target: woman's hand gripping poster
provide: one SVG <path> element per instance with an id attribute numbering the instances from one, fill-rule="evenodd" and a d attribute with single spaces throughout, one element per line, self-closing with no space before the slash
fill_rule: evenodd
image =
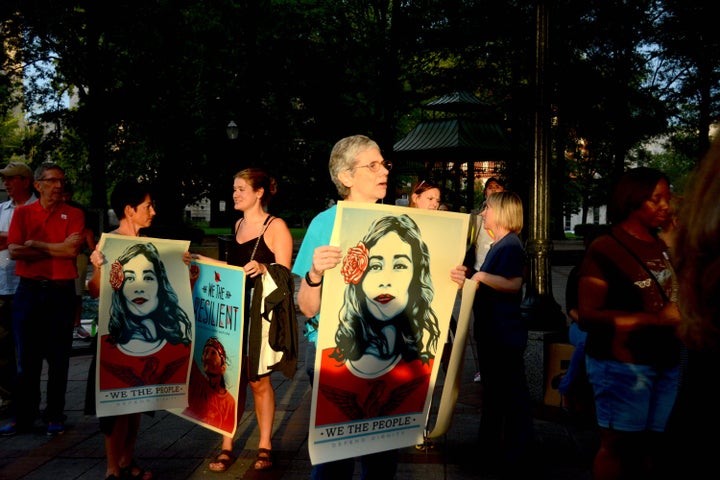
<path id="1" fill-rule="evenodd" d="M 463 262 L 469 221 L 468 214 L 373 204 L 363 204 L 340 201 L 330 243 L 341 247 L 343 259 L 338 266 L 325 272 L 321 307 L 309 436 L 309 448 L 312 464 L 323 463 L 422 443 L 435 383 L 458 289 L 450 276 L 451 269 Z"/>

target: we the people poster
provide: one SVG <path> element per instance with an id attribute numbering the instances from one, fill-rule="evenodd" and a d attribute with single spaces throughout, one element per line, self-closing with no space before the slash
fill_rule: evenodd
<path id="1" fill-rule="evenodd" d="M 107 261 L 102 265 L 98 314 L 98 328 L 96 382 L 96 409 L 98 417 L 182 407 L 187 405 L 187 386 L 194 336 L 194 314 L 190 291 L 189 271 L 182 258 L 189 247 L 189 241 L 127 236 L 103 233 L 98 246 Z"/>
<path id="2" fill-rule="evenodd" d="M 241 350 L 244 326 L 245 273 L 241 267 L 197 260 L 191 264 L 191 281 L 195 320 L 195 344 L 191 369 L 187 408 L 170 410 L 175 414 L 224 435 L 233 436 L 237 426 L 237 403 L 242 363 Z"/>
<path id="3" fill-rule="evenodd" d="M 324 276 L 309 435 L 309 452 L 313 465 L 422 443 L 433 391 L 458 289 L 450 277 L 450 270 L 463 262 L 469 219 L 467 214 L 402 207 L 340 201 L 330 243 L 341 248 L 343 259 L 338 266 L 325 272 Z"/>

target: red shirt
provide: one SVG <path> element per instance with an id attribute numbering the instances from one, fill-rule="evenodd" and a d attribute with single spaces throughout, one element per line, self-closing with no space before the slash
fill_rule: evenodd
<path id="1" fill-rule="evenodd" d="M 154 354 L 143 356 L 128 355 L 107 341 L 108 335 L 103 335 L 101 340 L 99 363 L 100 373 L 100 390 L 107 390 L 151 385 L 168 384 L 185 384 L 187 380 L 188 369 L 191 352 L 191 347 L 180 344 L 175 345 L 167 343 L 158 351 Z"/>
<path id="2" fill-rule="evenodd" d="M 84 215 L 81 209 L 63 203 L 56 205 L 52 211 L 46 210 L 39 200 L 31 204 L 17 207 L 13 216 L 10 226 L 7 244 L 23 245 L 27 240 L 36 240 L 51 243 L 62 243 L 71 234 L 81 232 L 84 228 L 85 222 Z M 48 257 L 43 259 L 30 261 L 21 259 L 17 260 L 15 272 L 17 276 L 35 279 L 66 280 L 78 278 L 76 258 L 66 258 Z"/>
<path id="3" fill-rule="evenodd" d="M 236 424 L 236 407 L 234 399 L 229 391 L 218 392 L 213 389 L 195 362 L 193 362 L 191 369 L 188 400 L 189 404 L 183 413 L 186 415 L 213 426 L 229 433 L 233 433 L 234 428 Z"/>
<path id="4" fill-rule="evenodd" d="M 344 365 L 338 365 L 337 361 L 329 356 L 333 348 L 323 350 L 315 417 L 316 426 L 394 415 L 417 413 L 423 412 L 428 391 L 433 359 L 427 365 L 418 360 L 407 362 L 400 360 L 389 372 L 374 378 L 368 379 L 357 377 Z"/>

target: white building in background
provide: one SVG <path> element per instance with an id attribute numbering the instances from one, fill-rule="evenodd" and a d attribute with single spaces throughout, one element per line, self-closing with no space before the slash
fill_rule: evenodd
<path id="1" fill-rule="evenodd" d="M 194 222 L 205 222 L 209 223 L 211 218 L 211 203 L 208 198 L 204 198 L 194 204 L 188 205 L 184 209 L 186 221 L 187 220 Z M 219 206 L 221 211 L 225 211 L 225 202 L 221 201 Z"/>
<path id="2" fill-rule="evenodd" d="M 606 205 L 599 207 L 594 207 L 588 211 L 585 223 L 588 224 L 608 224 Z M 566 232 L 573 233 L 576 226 L 583 223 L 582 220 L 582 215 L 579 211 L 578 213 L 564 217 L 564 231 Z"/>

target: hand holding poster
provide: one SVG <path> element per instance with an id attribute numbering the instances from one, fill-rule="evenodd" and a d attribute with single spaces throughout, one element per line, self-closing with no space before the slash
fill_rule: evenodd
<path id="1" fill-rule="evenodd" d="M 96 372 L 96 410 L 99 417 L 186 406 L 187 402 L 187 383 L 193 338 L 193 315 L 187 266 L 183 262 L 183 255 L 189 247 L 189 242 L 145 237 L 135 237 L 103 233 L 98 248 L 102 250 L 108 263 L 102 267 L 98 315 L 98 362 Z"/>
<path id="2" fill-rule="evenodd" d="M 340 246 L 345 255 L 339 267 L 325 271 L 316 360 L 309 443 L 310 454 L 313 465 L 421 443 L 439 364 L 434 358 L 441 356 L 458 287 L 450 278 L 450 270 L 460 264 L 464 255 L 469 216 L 464 214 L 381 205 L 339 202 L 331 243 Z"/>
<path id="3" fill-rule="evenodd" d="M 242 268 L 213 262 L 196 261 L 191 264 L 192 295 L 195 315 L 195 345 L 191 370 L 187 408 L 170 410 L 175 414 L 224 435 L 233 436 L 237 425 L 237 401 L 239 390 L 242 356 L 245 286 L 245 274 Z"/>

